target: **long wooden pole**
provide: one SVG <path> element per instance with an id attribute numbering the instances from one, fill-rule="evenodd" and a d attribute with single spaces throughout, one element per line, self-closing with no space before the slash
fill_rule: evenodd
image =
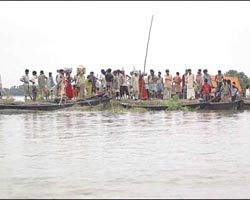
<path id="1" fill-rule="evenodd" d="M 152 26 L 153 20 L 154 15 L 152 15 L 150 27 L 149 32 L 147 44 L 146 51 L 146 53 L 144 61 L 144 67 L 143 76 L 145 73 L 146 66 L 146 62 L 148 51 L 149 43 L 150 39 L 150 35 Z"/>

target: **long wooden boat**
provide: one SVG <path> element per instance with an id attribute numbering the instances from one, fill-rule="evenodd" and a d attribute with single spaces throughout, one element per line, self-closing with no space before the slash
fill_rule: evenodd
<path id="1" fill-rule="evenodd" d="M 250 109 L 250 99 L 243 99 L 243 109 Z"/>
<path id="2" fill-rule="evenodd" d="M 65 103 L 61 104 L 53 103 L 12 103 L 8 104 L 0 104 L 0 109 L 11 109 L 28 110 L 40 110 L 47 111 L 56 110 L 73 106 L 75 104 L 73 103 Z"/>
<path id="3" fill-rule="evenodd" d="M 185 107 L 187 107 L 192 109 L 203 110 L 235 110 L 242 109 L 243 107 L 243 101 L 241 100 L 236 100 L 238 101 L 230 102 L 196 102 L 184 103 L 180 106 Z M 169 107 L 166 105 L 157 105 L 141 104 L 123 103 L 119 103 L 125 108 L 143 108 L 149 110 L 165 110 Z"/>
<path id="4" fill-rule="evenodd" d="M 123 103 L 124 102 L 120 103 L 120 105 L 121 105 L 125 108 L 141 108 L 149 110 L 157 110 L 155 111 L 165 110 L 169 107 L 165 105 L 151 105 L 143 104 L 139 104 Z"/>
<path id="5" fill-rule="evenodd" d="M 243 109 L 243 101 L 241 100 L 235 100 L 237 101 L 229 102 L 209 102 L 208 104 L 204 104 L 204 106 L 202 106 L 202 109 L 209 110 L 236 110 Z"/>

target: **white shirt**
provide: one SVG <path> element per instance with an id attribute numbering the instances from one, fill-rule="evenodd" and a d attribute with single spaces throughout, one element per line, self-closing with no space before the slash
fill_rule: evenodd
<path id="1" fill-rule="evenodd" d="M 246 89 L 246 98 L 250 98 L 250 89 Z"/>

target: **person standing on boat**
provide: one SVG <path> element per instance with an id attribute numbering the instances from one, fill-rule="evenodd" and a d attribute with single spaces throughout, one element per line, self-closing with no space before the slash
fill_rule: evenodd
<path id="1" fill-rule="evenodd" d="M 126 75 L 124 70 L 122 70 L 121 73 L 121 79 L 120 94 L 120 98 L 123 99 L 127 99 L 129 98 L 129 94 L 127 80 L 127 75 Z"/>
<path id="2" fill-rule="evenodd" d="M 250 98 L 250 86 L 248 85 L 247 84 L 246 89 L 245 96 L 246 98 Z"/>
<path id="3" fill-rule="evenodd" d="M 233 101 L 235 101 L 237 98 L 239 91 L 239 89 L 237 87 L 235 82 L 232 82 L 231 86 L 232 100 Z"/>
<path id="4" fill-rule="evenodd" d="M 29 75 L 29 71 L 27 68 L 25 71 L 25 75 L 23 75 L 20 79 L 21 82 L 23 82 L 24 89 L 24 93 L 25 101 L 27 101 L 27 97 L 29 96 L 31 100 L 32 99 L 31 95 L 29 81 L 30 83 Z"/>
<path id="5" fill-rule="evenodd" d="M 105 78 L 106 72 L 104 69 L 101 69 L 101 76 L 100 74 L 99 79 L 101 83 L 100 92 L 105 93 L 106 93 L 106 82 Z"/>
<path id="6" fill-rule="evenodd" d="M 140 99 L 139 98 L 139 78 L 138 71 L 134 71 L 134 72 L 131 79 L 132 91 L 132 98 L 134 98 L 136 100 Z"/>
<path id="7" fill-rule="evenodd" d="M 71 100 L 73 97 L 73 93 L 71 81 L 72 83 L 73 79 L 71 76 L 71 71 L 69 70 L 66 71 L 65 82 L 65 94 L 67 98 Z"/>
<path id="8" fill-rule="evenodd" d="M 116 100 L 118 100 L 120 96 L 120 80 L 118 72 L 118 70 L 114 70 L 116 71 L 113 71 L 114 78 L 113 79 L 113 84 L 115 96 Z"/>
<path id="9" fill-rule="evenodd" d="M 146 75 L 147 74 L 141 74 L 143 73 L 139 72 L 139 99 L 142 100 L 147 100 L 148 98 L 148 92 L 146 88 L 145 83 L 144 77 L 147 78 Z"/>
<path id="10" fill-rule="evenodd" d="M 77 69 L 76 80 L 76 84 L 78 88 L 79 92 L 78 93 L 79 96 L 77 96 L 81 99 L 83 99 L 85 95 L 85 78 L 86 68 L 84 66 L 80 65 Z"/>
<path id="11" fill-rule="evenodd" d="M 89 75 L 89 79 L 91 80 L 92 88 L 91 89 L 91 93 L 92 95 L 96 93 L 96 83 L 97 79 L 94 75 L 94 73 L 92 70 Z"/>
<path id="12" fill-rule="evenodd" d="M 203 70 L 199 69 L 198 70 L 198 71 L 196 75 L 195 84 L 196 82 L 195 87 L 195 96 L 197 100 L 201 95 L 200 96 L 200 92 L 202 85 L 202 75 L 201 71 Z"/>
<path id="13" fill-rule="evenodd" d="M 150 71 L 150 75 L 148 77 L 148 86 L 150 100 L 151 99 L 156 97 L 156 86 L 158 78 L 154 73 L 154 71 L 152 68 Z"/>
<path id="14" fill-rule="evenodd" d="M 158 74 L 157 85 L 156 84 L 157 94 L 157 98 L 162 99 L 163 99 L 163 78 L 161 77 L 161 73 L 159 70 Z"/>
<path id="15" fill-rule="evenodd" d="M 217 88 L 219 91 L 221 87 L 224 79 L 226 78 L 224 76 L 221 72 L 221 70 L 218 70 L 218 74 L 215 76 L 215 80 L 217 84 Z"/>
<path id="16" fill-rule="evenodd" d="M 109 67 L 109 69 L 107 69 L 105 77 L 107 90 L 107 95 L 110 97 L 114 96 L 113 95 L 113 81 L 114 77 L 112 73 L 112 71 Z"/>
<path id="17" fill-rule="evenodd" d="M 182 98 L 185 99 L 186 99 L 187 93 L 187 79 L 188 69 L 186 69 L 184 74 L 182 76 Z"/>
<path id="18" fill-rule="evenodd" d="M 201 88 L 200 92 L 202 95 L 203 100 L 206 102 L 210 100 L 211 85 L 209 83 L 208 85 L 208 80 L 206 79 L 205 78 L 204 83 Z"/>
<path id="19" fill-rule="evenodd" d="M 227 80 L 225 79 L 224 78 L 223 83 L 220 89 L 221 98 L 222 102 L 231 102 L 231 95 L 232 97 L 231 92 L 230 86 L 227 84 Z"/>
<path id="20" fill-rule="evenodd" d="M 54 93 L 53 91 L 54 91 L 55 84 L 52 74 L 52 72 L 49 72 L 49 75 L 47 80 L 48 92 L 48 96 L 52 98 Z"/>
<path id="21" fill-rule="evenodd" d="M 31 85 L 32 91 L 32 97 L 33 101 L 36 101 L 38 90 L 37 86 L 38 87 L 37 79 L 38 81 L 37 72 L 35 71 L 32 72 L 32 77 L 30 81 L 31 83 L 32 81 L 32 87 Z"/>
<path id="22" fill-rule="evenodd" d="M 209 85 L 210 84 L 212 88 L 212 83 L 210 74 L 208 74 L 208 70 L 206 69 L 204 69 L 203 72 L 202 80 L 202 84 L 204 84 L 204 80 L 207 79 Z"/>
<path id="23" fill-rule="evenodd" d="M 179 96 L 182 90 L 181 85 L 181 80 L 182 82 L 179 72 L 176 72 L 176 76 L 173 77 L 174 89 L 176 94 Z"/>
<path id="24" fill-rule="evenodd" d="M 187 80 L 187 99 L 190 100 L 194 100 L 195 98 L 194 83 L 195 82 L 194 73 L 193 75 L 191 69 L 188 69 Z"/>
<path id="25" fill-rule="evenodd" d="M 42 100 L 45 96 L 47 100 L 47 95 L 48 91 L 47 86 L 46 82 L 47 84 L 47 79 L 48 79 L 45 75 L 43 69 L 42 71 L 41 69 L 40 74 L 38 77 L 38 82 L 39 90 Z"/>
<path id="26" fill-rule="evenodd" d="M 166 69 L 165 72 L 166 73 L 164 77 L 165 81 L 164 82 L 164 86 L 163 99 L 167 99 L 171 98 L 172 88 L 172 75 L 170 74 L 168 69 Z"/>

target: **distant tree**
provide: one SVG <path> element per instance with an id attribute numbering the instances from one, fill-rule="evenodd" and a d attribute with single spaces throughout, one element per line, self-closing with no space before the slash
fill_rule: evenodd
<path id="1" fill-rule="evenodd" d="M 23 96 L 24 92 L 23 93 L 24 89 L 23 85 L 18 85 L 20 86 L 12 86 L 9 90 L 9 94 L 12 96 Z"/>
<path id="2" fill-rule="evenodd" d="M 230 70 L 226 72 L 225 75 L 231 77 L 237 77 L 239 79 L 242 89 L 244 90 L 246 89 L 246 85 L 250 84 L 250 79 L 247 75 L 246 76 L 244 72 L 239 72 L 235 70 Z"/>

